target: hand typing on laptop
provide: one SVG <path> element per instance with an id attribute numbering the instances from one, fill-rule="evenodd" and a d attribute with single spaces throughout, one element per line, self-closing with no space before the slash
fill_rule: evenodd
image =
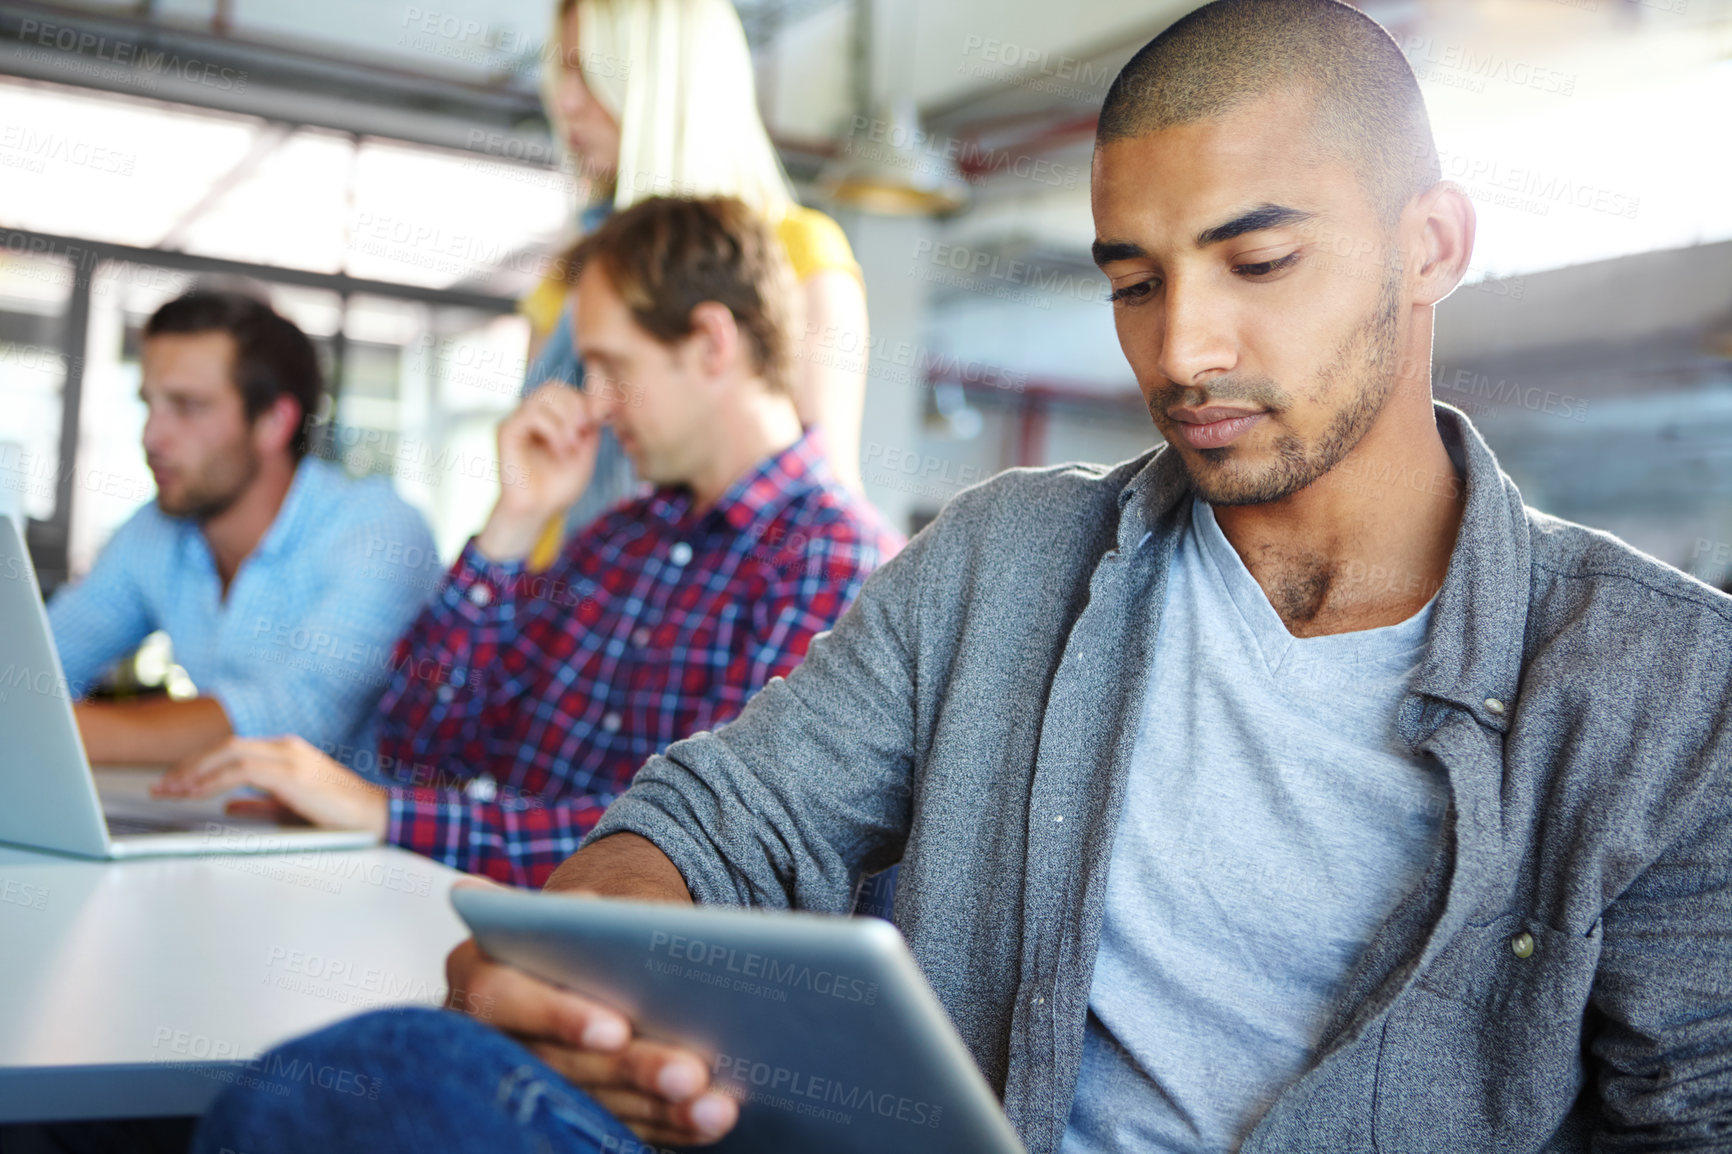
<path id="1" fill-rule="evenodd" d="M 738 1104 L 725 1094 L 709 1090 L 710 1070 L 705 1058 L 689 1050 L 639 1037 L 627 1017 L 603 1005 L 491 959 L 470 938 L 453 950 L 447 959 L 448 1007 L 468 1013 L 513 1037 L 612 1112 L 644 1141 L 657 1145 L 699 1145 L 717 1141 L 732 1129 L 738 1117 Z M 653 843 L 636 835 L 622 834 L 600 840 L 575 854 L 549 879 L 546 890 L 691 904 L 691 897 L 677 868 Z"/>
<path id="2" fill-rule="evenodd" d="M 199 798 L 218 794 L 245 785 L 267 792 L 277 803 L 315 825 L 328 828 L 365 830 L 384 837 L 389 819 L 386 794 L 297 736 L 262 740 L 230 739 L 206 755 L 180 762 L 151 787 L 153 795 L 164 798 Z M 255 799 L 240 804 L 257 806 Z"/>

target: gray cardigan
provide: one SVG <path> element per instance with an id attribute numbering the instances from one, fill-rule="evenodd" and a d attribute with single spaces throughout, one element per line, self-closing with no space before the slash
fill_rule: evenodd
<path id="1" fill-rule="evenodd" d="M 1405 740 L 1445 769 L 1451 797 L 1442 847 L 1422 881 L 1378 932 L 1349 979 L 1311 1067 L 1277 1099 L 1241 1148 L 1246 1152 L 1732 1150 L 1732 600 L 1608 536 L 1528 509 L 1464 414 L 1438 404 L 1438 426 L 1467 483 L 1467 505 L 1420 669 L 1397 719 Z M 591 836 L 635 830 L 667 852 L 699 901 L 846 912 L 861 876 L 901 860 L 894 919 L 1032 1153 L 1057 1149 L 1075 1090 L 1113 839 L 1174 543 L 1188 511 L 1189 482 L 1177 456 L 1158 450 L 1112 468 L 1081 466 L 1012 471 L 963 493 L 867 584 L 857 603 L 789 678 L 768 684 L 729 727 L 679 742 L 648 763 Z"/>

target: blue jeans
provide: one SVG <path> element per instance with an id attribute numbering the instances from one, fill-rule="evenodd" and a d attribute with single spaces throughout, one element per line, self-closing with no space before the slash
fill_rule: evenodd
<path id="1" fill-rule="evenodd" d="M 201 1120 L 191 1148 L 194 1154 L 340 1154 L 347 1151 L 389 1154 L 443 1150 L 473 1150 L 501 1154 L 648 1154 L 656 1149 L 640 1142 L 625 1126 L 527 1050 L 493 1028 L 451 1011 L 410 1008 L 370 1012 L 289 1043 L 258 1059 L 217 1101 Z"/>

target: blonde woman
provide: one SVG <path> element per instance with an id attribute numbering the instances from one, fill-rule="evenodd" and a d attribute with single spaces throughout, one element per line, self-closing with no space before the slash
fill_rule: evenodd
<path id="1" fill-rule="evenodd" d="M 863 284 L 847 240 L 833 219 L 797 204 L 758 111 L 750 53 L 737 15 L 729 0 L 560 0 L 553 33 L 560 51 L 549 54 L 543 81 L 544 102 L 558 140 L 570 152 L 594 197 L 580 217 L 585 232 L 611 212 L 655 195 L 735 195 L 763 215 L 785 248 L 800 288 L 804 337 L 795 357 L 794 402 L 803 424 L 820 428 L 837 479 L 856 491 L 860 490 L 859 445 L 864 396 L 867 317 Z M 523 307 L 542 342 L 525 384 L 531 388 L 553 379 L 582 385 L 582 367 L 572 347 L 570 302 L 564 279 L 551 278 L 526 300 Z M 633 481 L 623 454 L 609 436 L 604 443 L 594 484 L 566 521 L 566 530 L 586 522 L 628 492 Z M 537 549 L 536 559 L 551 558 L 561 535 L 555 528 Z M 837 349 L 860 350 L 855 356 L 837 355 Z"/>

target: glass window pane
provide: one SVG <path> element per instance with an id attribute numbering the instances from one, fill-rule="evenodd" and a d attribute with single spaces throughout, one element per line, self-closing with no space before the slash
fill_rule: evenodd
<path id="1" fill-rule="evenodd" d="M 78 466 L 74 479 L 68 563 L 73 575 L 85 573 L 113 532 L 139 508 L 154 497 L 155 487 L 140 445 L 146 412 L 139 398 L 138 335 L 146 318 L 159 306 L 191 286 L 192 275 L 152 266 L 114 262 L 101 265 L 92 278 L 90 321 L 80 411 Z"/>
<path id="2" fill-rule="evenodd" d="M 428 517 L 442 556 L 450 561 L 481 524 L 497 495 L 500 474 L 492 432 L 500 418 L 517 404 L 528 340 L 527 325 L 521 318 L 360 296 L 351 299 L 346 320 L 342 383 L 331 423 L 324 431 L 324 454 L 340 460 L 351 475 L 390 475 L 399 493 Z"/>
<path id="3" fill-rule="evenodd" d="M 472 155 L 374 140 L 363 141 L 354 169 L 354 209 L 348 219 L 347 272 L 358 277 L 417 285 L 481 287 L 514 295 L 525 292 L 547 274 L 550 256 L 557 251 L 561 237 L 575 226 L 576 188 L 564 172 L 519 167 L 514 171 L 523 179 L 505 179 L 513 167 Z"/>
<path id="4" fill-rule="evenodd" d="M 54 516 L 56 483 L 60 467 L 59 452 L 63 390 L 69 366 L 63 343 L 64 320 L 73 280 L 71 265 L 63 259 L 10 253 L 0 250 L 0 396 L 6 399 L 0 407 L 0 512 L 20 512 L 42 521 Z"/>
<path id="5" fill-rule="evenodd" d="M 148 247 L 159 247 L 181 219 L 202 201 L 210 187 L 245 156 L 259 121 L 255 118 L 213 113 L 49 84 L 0 78 L 0 104 L 6 108 L 5 124 L 0 127 L 0 171 L 5 177 L 4 220 L 11 227 Z"/>

